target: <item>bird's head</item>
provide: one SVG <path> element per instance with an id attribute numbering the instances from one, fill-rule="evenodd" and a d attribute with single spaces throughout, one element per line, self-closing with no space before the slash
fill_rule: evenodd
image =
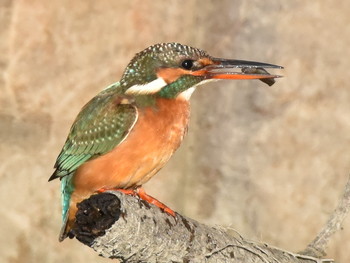
<path id="1" fill-rule="evenodd" d="M 151 46 L 137 54 L 135 56 L 128 65 L 121 80 L 121 84 L 124 88 L 126 94 L 135 95 L 141 95 L 150 94 L 165 98 L 175 98 L 180 94 L 190 89 L 189 95 L 193 90 L 192 88 L 206 81 L 221 79 L 259 79 L 271 85 L 268 81 L 280 76 L 275 75 L 271 75 L 263 68 L 282 68 L 282 67 L 270 64 L 249 61 L 225 59 L 216 58 L 212 57 L 202 50 L 177 43 L 162 43 Z M 241 69 L 241 72 L 232 72 L 235 68 Z"/>

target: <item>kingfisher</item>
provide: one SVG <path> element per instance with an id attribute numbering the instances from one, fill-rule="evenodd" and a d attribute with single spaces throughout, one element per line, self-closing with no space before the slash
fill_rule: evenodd
<path id="1" fill-rule="evenodd" d="M 70 233 L 73 227 L 78 203 L 94 194 L 110 189 L 117 189 L 128 194 L 134 194 L 145 200 L 158 206 L 166 212 L 174 216 L 174 212 L 156 199 L 146 194 L 141 186 L 151 178 L 164 166 L 181 143 L 187 131 L 190 114 L 190 106 L 189 99 L 198 85 L 210 81 L 221 79 L 259 79 L 271 85 L 278 76 L 269 74 L 264 68 L 283 68 L 276 65 L 250 61 L 217 58 L 210 56 L 206 51 L 177 43 L 159 43 L 151 46 L 136 54 L 127 66 L 122 76 L 121 80 L 108 86 L 94 97 L 81 109 L 72 126 L 63 148 L 57 158 L 54 171 L 49 180 L 60 178 L 61 182 L 62 210 L 63 225 L 58 240 L 63 241 Z"/>

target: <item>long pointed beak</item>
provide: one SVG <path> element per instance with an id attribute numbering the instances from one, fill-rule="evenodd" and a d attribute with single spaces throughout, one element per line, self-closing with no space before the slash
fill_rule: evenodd
<path id="1" fill-rule="evenodd" d="M 274 79 L 282 77 L 282 76 L 268 73 L 264 68 L 279 69 L 283 69 L 283 67 L 281 66 L 265 63 L 251 61 L 237 60 L 230 59 L 212 58 L 212 63 L 200 70 L 193 72 L 193 75 L 202 76 L 206 79 L 258 79 L 264 82 L 270 86 L 274 84 Z M 241 72 L 234 71 L 234 69 L 241 69 Z"/>

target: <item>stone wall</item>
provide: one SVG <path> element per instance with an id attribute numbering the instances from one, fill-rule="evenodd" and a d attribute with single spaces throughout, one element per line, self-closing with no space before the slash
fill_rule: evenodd
<path id="1" fill-rule="evenodd" d="M 61 222 L 59 181 L 48 183 L 47 179 L 53 171 L 52 167 L 78 111 L 88 100 L 103 88 L 119 79 L 125 66 L 135 53 L 156 42 L 179 42 L 204 49 L 214 56 L 268 62 L 285 66 L 284 77 L 270 88 L 258 81 L 221 81 L 199 88 L 192 98 L 192 117 L 189 133 L 180 149 L 165 168 L 144 187 L 148 192 L 181 213 L 206 223 L 230 226 L 240 232 L 243 236 L 293 251 L 301 250 L 314 237 L 336 205 L 350 170 L 350 88 L 347 68 L 350 55 L 350 4 L 349 0 L 300 1 L 240 1 L 236 0 L 218 1 L 191 0 L 187 1 L 135 0 L 102 1 L 80 0 L 73 1 L 15 0 L 0 0 L 0 199 L 3 203 L 0 207 L 0 261 L 12 263 L 27 262 L 109 262 L 75 240 L 58 243 L 58 234 Z M 331 244 L 328 256 L 343 262 L 349 261 L 350 218 L 346 219 L 343 230 L 336 235 Z"/>

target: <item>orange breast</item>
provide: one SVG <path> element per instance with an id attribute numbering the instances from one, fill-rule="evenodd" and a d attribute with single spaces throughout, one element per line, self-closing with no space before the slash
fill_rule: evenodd
<path id="1" fill-rule="evenodd" d="M 71 199 L 82 199 L 87 197 L 100 188 L 121 188 L 128 189 L 137 187 L 145 183 L 158 171 L 163 167 L 180 144 L 187 129 L 189 117 L 189 102 L 180 97 L 177 99 L 158 99 L 156 107 L 141 109 L 136 123 L 130 133 L 124 141 L 109 153 L 85 163 L 77 170 L 74 176 L 74 180 L 75 190 Z"/>

